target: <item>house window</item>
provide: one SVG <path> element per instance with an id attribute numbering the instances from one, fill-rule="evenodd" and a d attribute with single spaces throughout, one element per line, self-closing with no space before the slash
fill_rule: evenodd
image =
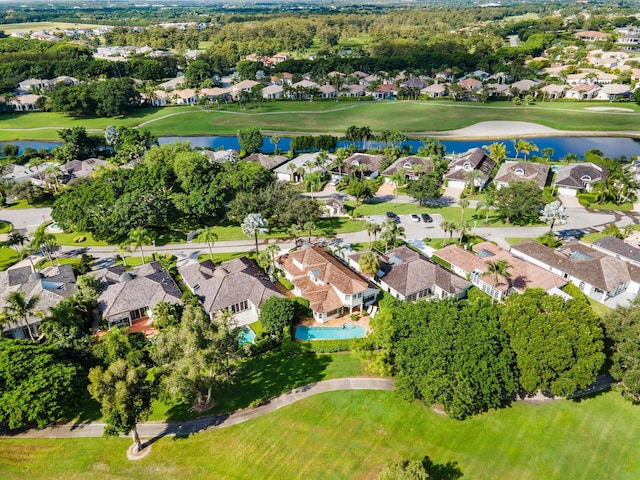
<path id="1" fill-rule="evenodd" d="M 247 300 L 231 305 L 228 309 L 234 314 L 240 312 L 247 310 L 249 308 Z"/>
<path id="2" fill-rule="evenodd" d="M 522 168 L 518 168 L 515 170 L 515 174 L 520 175 L 524 175 L 524 170 Z"/>
<path id="3" fill-rule="evenodd" d="M 463 164 L 463 169 L 466 171 L 471 171 L 472 169 L 472 167 L 470 163 L 467 162 Z"/>
<path id="4" fill-rule="evenodd" d="M 132 320 L 136 320 L 147 316 L 147 311 L 150 307 L 144 307 L 142 308 L 130 311 L 130 319 Z"/>
<path id="5" fill-rule="evenodd" d="M 582 280 L 579 284 L 579 288 L 580 290 L 584 290 L 585 284 Z"/>
<path id="6" fill-rule="evenodd" d="M 351 295 L 347 294 L 345 296 L 345 300 L 351 300 Z"/>

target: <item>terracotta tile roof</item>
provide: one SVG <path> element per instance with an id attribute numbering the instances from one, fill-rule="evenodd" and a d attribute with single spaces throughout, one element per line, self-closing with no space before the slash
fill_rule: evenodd
<path id="1" fill-rule="evenodd" d="M 528 180 L 536 182 L 540 188 L 544 188 L 547 181 L 550 169 L 550 165 L 530 162 L 523 162 L 507 161 L 502 163 L 495 177 L 494 182 L 506 184 L 517 181 L 524 181 Z"/>
<path id="2" fill-rule="evenodd" d="M 334 290 L 334 288 L 342 294 L 353 294 L 363 292 L 368 288 L 368 282 L 358 274 L 342 263 L 336 258 L 317 245 L 313 245 L 278 257 L 276 261 L 287 272 L 293 277 L 293 283 L 301 292 L 303 297 L 309 300 L 314 311 L 321 313 L 327 313 L 343 305 L 342 301 Z M 312 282 L 309 275 L 313 275 L 318 279 L 318 283 Z"/>
<path id="3" fill-rule="evenodd" d="M 537 260 L 558 270 L 566 273 L 577 279 L 584 281 L 606 292 L 612 291 L 618 286 L 632 279 L 637 281 L 640 269 L 621 260 L 591 248 L 578 242 L 570 242 L 555 250 L 534 241 L 526 241 L 511 247 L 515 254 L 519 252 Z"/>
<path id="4" fill-rule="evenodd" d="M 488 268 L 487 261 L 493 261 L 504 260 L 510 265 L 509 272 L 511 276 L 509 279 L 499 276 L 497 285 L 493 275 L 482 276 L 482 281 L 504 292 L 510 288 L 522 291 L 526 288 L 541 288 L 546 291 L 565 285 L 567 281 L 529 262 L 524 261 L 516 257 L 509 252 L 500 248 L 489 242 L 482 242 L 473 247 L 475 254 L 463 249 L 456 245 L 451 245 L 437 251 L 436 255 L 444 260 L 470 274 L 474 271 L 487 272 Z"/>

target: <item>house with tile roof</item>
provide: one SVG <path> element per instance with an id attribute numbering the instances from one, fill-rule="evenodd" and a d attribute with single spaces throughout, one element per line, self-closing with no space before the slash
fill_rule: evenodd
<path id="1" fill-rule="evenodd" d="M 466 152 L 452 159 L 444 178 L 448 183 L 449 187 L 455 188 L 464 189 L 469 182 L 468 177 L 469 172 L 476 170 L 481 173 L 473 182 L 477 188 L 481 189 L 485 186 L 496 163 L 492 158 L 487 155 L 485 151 L 479 148 L 472 148 Z"/>
<path id="2" fill-rule="evenodd" d="M 512 182 L 521 181 L 532 181 L 536 183 L 541 190 L 545 187 L 550 171 L 550 166 L 545 164 L 530 162 L 504 161 L 500 166 L 493 181 L 496 185 L 497 189 L 507 186 Z"/>
<path id="3" fill-rule="evenodd" d="M 260 163 L 264 167 L 270 170 L 273 170 L 280 166 L 289 161 L 289 158 L 281 155 L 273 155 L 271 156 L 260 153 L 255 153 L 244 158 L 243 161 L 254 162 Z"/>
<path id="4" fill-rule="evenodd" d="M 351 314 L 354 310 L 362 312 L 364 308 L 374 303 L 380 290 L 367 280 L 318 245 L 307 245 L 299 250 L 282 255 L 276 259 L 277 267 L 283 271 L 287 280 L 294 285 L 293 293 L 308 300 L 315 320 L 320 323 L 339 317 L 347 313 Z"/>
<path id="5" fill-rule="evenodd" d="M 446 85 L 437 83 L 432 84 L 421 89 L 421 94 L 428 96 L 431 98 L 437 98 L 447 96 L 448 92 Z"/>
<path id="6" fill-rule="evenodd" d="M 615 257 L 589 247 L 577 241 L 569 242 L 554 250 L 535 241 L 529 240 L 513 246 L 511 250 L 513 254 L 546 270 L 576 285 L 586 295 L 600 302 L 604 302 L 625 292 L 635 295 L 640 291 L 640 268 Z"/>
<path id="7" fill-rule="evenodd" d="M 588 84 L 580 83 L 571 88 L 572 89 L 567 90 L 565 94 L 566 98 L 578 99 L 582 100 L 587 99 L 592 99 L 596 96 L 601 87 L 596 84 Z"/>
<path id="8" fill-rule="evenodd" d="M 382 175 L 386 177 L 390 177 L 398 171 L 403 169 L 408 179 L 416 179 L 421 175 L 430 173 L 433 169 L 433 162 L 431 158 L 412 156 L 399 158 L 383 171 Z"/>
<path id="9" fill-rule="evenodd" d="M 589 162 L 582 163 L 574 163 L 567 165 L 560 165 L 557 170 L 554 182 L 552 188 L 557 190 L 557 194 L 575 196 L 582 191 L 591 191 L 593 183 L 606 179 L 608 175 L 608 171 L 605 167 Z"/>
<path id="10" fill-rule="evenodd" d="M 381 164 L 383 159 L 383 155 L 375 155 L 363 153 L 357 153 L 352 155 L 345 160 L 345 166 L 342 172 L 346 171 L 350 175 L 360 176 L 360 175 L 371 178 L 377 178 Z"/>
<path id="11" fill-rule="evenodd" d="M 110 165 L 107 161 L 96 158 L 91 158 L 84 160 L 73 160 L 62 165 L 61 169 L 65 177 L 62 181 L 67 182 L 74 179 L 83 178 L 91 176 L 101 168 L 105 168 Z"/>
<path id="12" fill-rule="evenodd" d="M 233 313 L 239 326 L 255 322 L 258 318 L 261 307 L 265 300 L 272 297 L 283 297 L 283 295 L 273 283 L 245 256 L 215 265 L 210 259 L 200 263 L 194 263 L 183 266 L 178 269 L 183 279 L 191 291 L 199 297 L 205 310 L 212 317 L 217 311 L 226 310 Z"/>
<path id="13" fill-rule="evenodd" d="M 558 288 L 566 285 L 567 281 L 531 263 L 526 262 L 518 258 L 511 253 L 489 242 L 482 242 L 473 246 L 471 252 L 456 245 L 450 245 L 435 252 L 436 256 L 448 263 L 454 273 L 470 280 L 474 285 L 497 301 L 501 301 L 507 298 L 512 293 L 523 293 L 526 288 L 540 288 L 549 293 L 565 296 Z M 489 262 L 496 262 L 503 259 L 509 266 L 508 271 L 510 275 L 508 278 L 499 275 L 496 282 L 495 276 L 487 273 L 489 269 Z"/>
<path id="14" fill-rule="evenodd" d="M 94 272 L 95 278 L 101 282 L 102 290 L 97 302 L 102 317 L 107 321 L 109 328 L 113 326 L 133 326 L 133 322 L 150 318 L 153 307 L 160 302 L 181 303 L 182 293 L 172 278 L 163 268 L 159 261 L 154 261 L 127 271 L 124 267 L 119 265 L 106 268 Z"/>
<path id="15" fill-rule="evenodd" d="M 414 301 L 425 299 L 463 298 L 472 284 L 465 280 L 451 273 L 439 265 L 435 264 L 426 257 L 406 246 L 401 246 L 383 253 L 374 250 L 380 261 L 380 269 L 374 277 L 374 282 L 395 298 L 402 300 Z M 360 252 L 348 256 L 349 263 L 355 270 L 360 271 L 359 260 L 365 252 Z"/>
<path id="16" fill-rule="evenodd" d="M 37 296 L 39 299 L 36 305 L 36 311 L 49 314 L 51 309 L 56 306 L 65 298 L 74 295 L 77 291 L 76 278 L 71 265 L 61 265 L 47 268 L 34 272 L 30 266 L 13 268 L 0 273 L 0 289 L 3 306 L 10 292 L 22 292 L 27 301 Z M 2 336 L 17 339 L 30 339 L 32 335 L 35 339 L 39 338 L 38 328 L 42 320 L 41 316 L 35 313 L 26 320 L 10 321 L 0 326 Z"/>

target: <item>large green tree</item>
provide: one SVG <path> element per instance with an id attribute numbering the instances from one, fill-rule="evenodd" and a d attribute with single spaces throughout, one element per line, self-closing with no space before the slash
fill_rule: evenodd
<path id="1" fill-rule="evenodd" d="M 500 189 L 495 195 L 496 209 L 498 214 L 505 222 L 517 225 L 524 225 L 534 223 L 539 220 L 539 212 L 545 203 L 540 189 L 536 183 L 532 181 L 519 181 L 508 184 L 509 185 Z"/>
<path id="2" fill-rule="evenodd" d="M 527 289 L 522 295 L 510 295 L 502 311 L 500 321 L 509 336 L 511 346 L 516 354 L 521 387 L 530 393 L 539 390 L 549 391 L 553 394 L 564 396 L 584 388 L 594 381 L 605 359 L 604 351 L 603 332 L 598 318 L 594 313 L 586 299 L 582 298 L 566 301 L 561 297 L 548 294 L 541 289 Z"/>
<path id="3" fill-rule="evenodd" d="M 611 375 L 623 384 L 625 396 L 635 403 L 640 403 L 640 296 L 636 296 L 630 305 L 618 306 L 604 318 L 606 336 L 611 344 L 611 359 L 612 365 L 610 371 Z"/>
<path id="4" fill-rule="evenodd" d="M 88 400 L 86 393 L 86 372 L 79 363 L 68 358 L 58 348 L 26 341 L 4 339 L 0 338 L 0 424 L 5 425 L 12 429 L 30 426 L 34 424 L 41 428 L 52 422 L 71 418 L 79 413 Z"/>
<path id="5" fill-rule="evenodd" d="M 295 313 L 295 302 L 287 298 L 271 297 L 261 305 L 259 319 L 266 332 L 281 338 L 286 329 L 286 335 L 294 319 Z"/>
<path id="6" fill-rule="evenodd" d="M 185 307 L 179 324 L 165 328 L 155 340 L 154 356 L 165 375 L 162 383 L 164 391 L 172 400 L 182 402 L 203 410 L 213 407 L 213 390 L 230 384 L 234 377 L 236 360 L 239 356 L 238 330 L 231 321 L 231 316 L 223 313 L 216 315 L 212 321 L 199 304 L 190 304 Z"/>
<path id="7" fill-rule="evenodd" d="M 425 200 L 431 198 L 436 198 L 441 196 L 440 183 L 440 177 L 434 173 L 430 173 L 426 175 L 421 175 L 418 179 L 409 181 L 407 188 L 407 194 L 418 201 L 419 205 L 422 206 Z"/>
<path id="8" fill-rule="evenodd" d="M 499 325 L 499 308 L 488 303 L 459 304 L 448 300 L 435 302 L 399 303 L 393 306 L 393 337 L 392 359 L 395 363 L 397 389 L 406 396 L 423 399 L 427 404 L 440 404 L 451 417 L 460 419 L 491 408 L 497 408 L 517 390 L 517 384 L 514 368 L 515 359 L 506 334 Z"/>
<path id="9" fill-rule="evenodd" d="M 247 127 L 238 131 L 238 140 L 240 149 L 248 154 L 250 154 L 260 150 L 263 144 L 263 136 L 261 132 L 258 128 Z"/>

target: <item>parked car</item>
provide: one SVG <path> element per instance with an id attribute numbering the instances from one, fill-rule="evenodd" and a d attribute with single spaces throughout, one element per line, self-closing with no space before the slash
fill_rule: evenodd
<path id="1" fill-rule="evenodd" d="M 388 211 L 387 210 L 386 215 L 389 218 L 395 218 L 396 216 L 396 214 L 394 212 Z"/>
<path id="2" fill-rule="evenodd" d="M 433 218 L 428 214 L 425 213 L 421 214 L 422 220 L 422 221 L 427 223 L 431 223 L 433 222 Z"/>
<path id="3" fill-rule="evenodd" d="M 420 218 L 419 215 L 415 214 L 411 214 L 410 217 L 411 221 L 414 222 L 420 222 Z"/>

